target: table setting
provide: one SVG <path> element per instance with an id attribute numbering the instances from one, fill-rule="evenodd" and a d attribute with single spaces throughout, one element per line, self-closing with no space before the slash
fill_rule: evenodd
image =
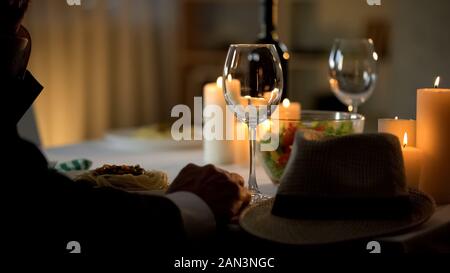
<path id="1" fill-rule="evenodd" d="M 233 229 L 264 240 L 287 245 L 318 246 L 355 240 L 377 241 L 383 244 L 393 244 L 403 252 L 434 251 L 427 243 L 450 230 L 450 174 L 448 168 L 450 145 L 450 89 L 439 88 L 440 77 L 436 78 L 433 88 L 417 88 L 417 120 L 394 118 L 378 118 L 378 133 L 364 133 L 366 117 L 358 112 L 359 106 L 371 97 L 377 81 L 377 58 L 372 39 L 336 39 L 329 57 L 329 80 L 331 92 L 348 107 L 348 112 L 323 111 L 302 109 L 301 103 L 283 97 L 284 77 L 279 54 L 273 44 L 232 44 L 229 48 L 222 75 L 214 82 L 205 85 L 203 92 L 202 127 L 197 124 L 180 140 L 173 137 L 174 127 L 157 125 L 111 132 L 103 139 L 57 148 L 47 149 L 45 152 L 53 167 L 76 181 L 88 181 L 98 187 L 112 187 L 132 192 L 138 191 L 162 194 L 183 167 L 190 162 L 199 165 L 212 164 L 243 176 L 252 197 L 251 205 L 242 213 L 239 223 Z M 450 248 L 444 245 L 447 252 Z"/>

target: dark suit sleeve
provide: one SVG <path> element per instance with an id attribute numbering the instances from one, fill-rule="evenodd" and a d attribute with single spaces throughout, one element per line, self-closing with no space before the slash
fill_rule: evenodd
<path id="1" fill-rule="evenodd" d="M 113 251 L 119 253 L 125 250 L 133 252 L 151 252 L 150 246 L 161 248 L 167 245 L 179 244 L 184 241 L 185 235 L 179 209 L 168 199 L 163 196 L 145 196 L 126 192 L 110 188 L 94 188 L 90 185 L 74 182 L 54 172 L 50 172 L 48 181 L 52 184 L 50 192 L 54 197 L 49 205 L 49 212 L 54 208 L 59 208 L 53 211 L 57 214 L 61 205 L 66 212 L 61 223 L 65 225 L 60 229 L 62 238 L 78 237 L 85 245 L 86 251 L 94 253 L 101 253 Z"/>

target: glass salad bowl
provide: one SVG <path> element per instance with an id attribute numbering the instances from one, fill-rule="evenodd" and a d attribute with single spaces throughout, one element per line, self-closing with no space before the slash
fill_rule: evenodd
<path id="1" fill-rule="evenodd" d="M 295 137 L 296 131 L 301 131 L 309 136 L 309 138 L 318 139 L 326 137 L 334 137 L 363 132 L 365 119 L 362 115 L 354 113 L 323 111 L 302 111 L 301 118 L 296 120 L 286 119 L 272 119 L 265 122 L 261 127 L 259 133 L 260 138 L 257 149 L 259 159 L 268 176 L 274 184 L 279 184 L 281 178 L 290 156 Z M 278 141 L 273 141 L 273 136 L 278 136 Z"/>

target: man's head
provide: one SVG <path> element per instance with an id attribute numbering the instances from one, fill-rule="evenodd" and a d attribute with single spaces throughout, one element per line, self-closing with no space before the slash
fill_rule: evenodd
<path id="1" fill-rule="evenodd" d="M 31 38 L 27 30 L 23 27 L 21 27 L 21 23 L 28 6 L 30 0 L 0 0 L 0 61 L 0 78 L 4 77 L 13 78 L 21 77 L 25 72 L 31 52 Z"/>
<path id="2" fill-rule="evenodd" d="M 0 34 L 8 34 L 17 32 L 28 6 L 30 0 L 0 0 Z"/>

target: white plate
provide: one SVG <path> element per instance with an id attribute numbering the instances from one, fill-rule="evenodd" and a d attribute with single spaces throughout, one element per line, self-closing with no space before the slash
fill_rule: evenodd
<path id="1" fill-rule="evenodd" d="M 106 134 L 105 139 L 107 143 L 110 147 L 118 150 L 131 151 L 151 151 L 172 150 L 187 149 L 200 148 L 202 145 L 202 141 L 176 141 L 170 138 L 156 138 L 156 139 L 136 137 L 136 133 L 138 129 L 132 128 L 128 129 L 123 129 L 110 132 Z"/>
<path id="2" fill-rule="evenodd" d="M 144 191 L 128 191 L 131 193 L 135 193 L 145 195 L 163 195 L 165 194 L 165 190 L 148 190 Z M 71 179 L 73 180 L 77 177 L 87 172 L 89 172 L 85 170 L 81 171 L 71 171 L 63 173 L 65 175 Z"/>

